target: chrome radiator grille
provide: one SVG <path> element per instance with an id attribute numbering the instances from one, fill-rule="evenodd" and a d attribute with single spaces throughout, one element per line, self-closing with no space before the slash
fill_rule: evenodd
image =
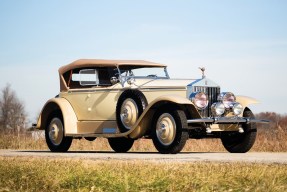
<path id="1" fill-rule="evenodd" d="M 201 116 L 204 117 L 210 117 L 211 115 L 211 105 L 216 102 L 217 102 L 217 98 L 220 93 L 220 87 L 210 87 L 198 86 L 194 86 L 192 90 L 194 92 L 204 92 L 208 97 L 209 102 L 208 107 L 204 110 L 200 111 Z"/>

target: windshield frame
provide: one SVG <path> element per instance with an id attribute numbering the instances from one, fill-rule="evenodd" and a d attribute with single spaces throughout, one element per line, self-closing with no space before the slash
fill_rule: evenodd
<path id="1" fill-rule="evenodd" d="M 121 66 L 117 66 L 118 72 L 118 78 L 122 85 L 124 85 L 125 82 L 129 82 L 129 80 L 134 79 L 132 80 L 139 79 L 149 79 L 153 80 L 158 79 L 170 79 L 170 77 L 168 73 L 167 68 L 166 66 L 144 66 L 126 65 L 119 65 Z M 156 75 L 151 74 L 146 76 L 135 76 L 132 71 L 132 70 L 136 69 L 140 69 L 141 68 L 158 68 L 156 69 L 162 68 L 165 75 L 165 77 L 159 77 Z M 124 74 L 126 75 L 123 75 Z"/>

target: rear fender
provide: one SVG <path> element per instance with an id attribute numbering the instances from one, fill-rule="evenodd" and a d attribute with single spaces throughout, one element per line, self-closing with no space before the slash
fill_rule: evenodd
<path id="1" fill-rule="evenodd" d="M 129 133 L 129 137 L 135 139 L 143 137 L 152 126 L 153 116 L 157 109 L 161 108 L 165 106 L 169 107 L 173 107 L 174 106 L 184 110 L 187 116 L 195 116 L 195 118 L 200 118 L 200 115 L 191 101 L 183 97 L 176 95 L 167 95 L 159 97 L 149 104 L 140 117 L 137 122 L 134 126 L 130 134 Z"/>
<path id="2" fill-rule="evenodd" d="M 72 107 L 68 101 L 66 99 L 62 98 L 53 98 L 46 102 L 46 103 L 43 108 L 39 117 L 38 120 L 36 128 L 43 130 L 46 128 L 49 118 L 50 115 L 54 112 L 60 110 L 62 114 L 64 123 L 65 130 L 65 134 L 76 134 L 77 132 L 77 124 L 78 120 L 76 115 Z"/>

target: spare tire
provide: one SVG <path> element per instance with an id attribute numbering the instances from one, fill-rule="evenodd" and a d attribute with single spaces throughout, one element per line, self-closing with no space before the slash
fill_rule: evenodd
<path id="1" fill-rule="evenodd" d="M 116 114 L 117 124 L 121 132 L 124 132 L 129 131 L 136 122 L 144 110 L 147 106 L 147 101 L 143 93 L 138 90 L 125 90 L 120 96 L 117 103 L 116 110 Z"/>

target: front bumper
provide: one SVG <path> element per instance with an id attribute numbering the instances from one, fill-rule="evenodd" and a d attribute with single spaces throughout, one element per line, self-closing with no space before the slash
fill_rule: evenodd
<path id="1" fill-rule="evenodd" d="M 189 124 L 198 123 L 215 124 L 231 124 L 248 123 L 246 124 L 253 123 L 269 123 L 269 121 L 267 120 L 262 120 L 245 117 L 208 117 L 210 118 L 205 118 L 195 119 L 187 120 L 188 125 Z"/>

